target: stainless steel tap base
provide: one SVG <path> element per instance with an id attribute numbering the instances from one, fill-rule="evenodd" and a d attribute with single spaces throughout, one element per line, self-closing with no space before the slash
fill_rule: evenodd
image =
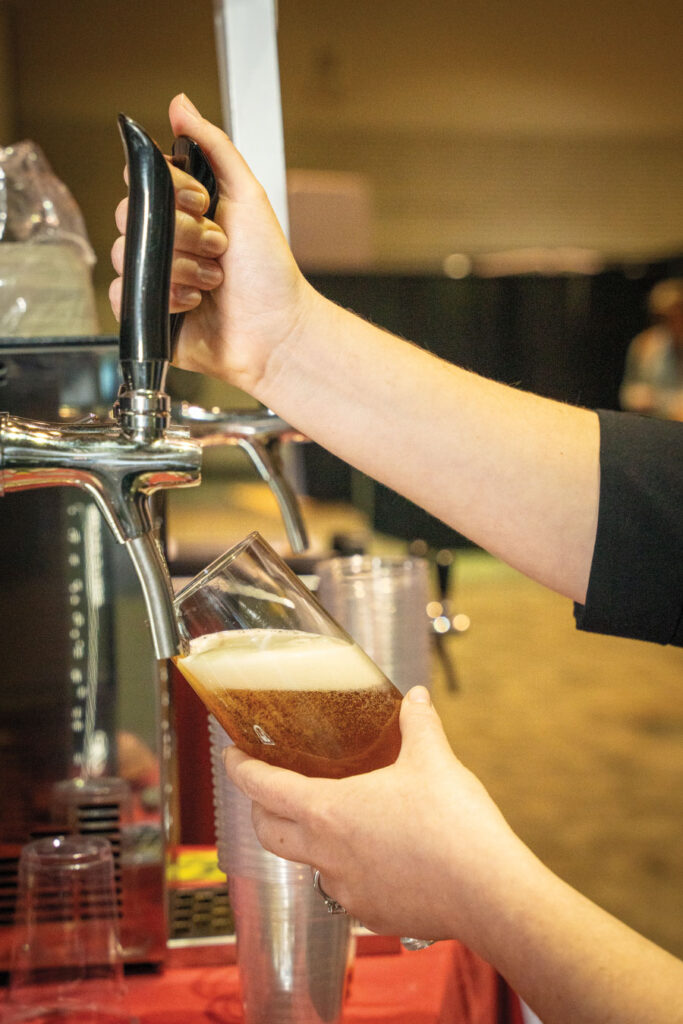
<path id="1" fill-rule="evenodd" d="M 170 424 L 170 416 L 171 404 L 169 396 L 163 392 L 140 389 L 127 391 L 121 388 L 114 407 L 114 414 L 125 436 L 141 444 L 148 443 L 163 437 Z"/>

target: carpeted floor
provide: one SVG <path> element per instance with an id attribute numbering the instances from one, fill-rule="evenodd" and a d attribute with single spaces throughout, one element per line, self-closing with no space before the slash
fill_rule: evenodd
<path id="1" fill-rule="evenodd" d="M 459 675 L 460 692 L 449 694 L 437 665 L 433 696 L 455 752 L 483 780 L 514 828 L 549 867 L 605 908 L 678 956 L 683 956 L 683 650 L 580 633 L 574 628 L 571 602 L 552 593 L 482 553 L 468 550 L 457 555 L 454 593 L 457 610 L 470 616 L 472 625 L 465 634 L 448 637 L 448 648 Z"/>

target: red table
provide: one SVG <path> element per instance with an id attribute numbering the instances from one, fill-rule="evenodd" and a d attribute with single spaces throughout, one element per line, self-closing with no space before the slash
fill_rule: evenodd
<path id="1" fill-rule="evenodd" d="M 519 1001 L 490 966 L 457 942 L 441 942 L 424 951 L 360 956 L 356 958 L 343 1017 L 344 1024 L 523 1024 Z M 242 1024 L 236 966 L 229 965 L 224 967 L 168 969 L 159 974 L 135 976 L 128 978 L 128 1002 L 130 1011 L 138 1016 L 141 1024 Z"/>

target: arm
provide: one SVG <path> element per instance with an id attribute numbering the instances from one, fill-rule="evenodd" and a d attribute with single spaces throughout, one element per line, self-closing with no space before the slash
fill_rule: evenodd
<path id="1" fill-rule="evenodd" d="M 264 193 L 226 136 L 203 118 L 180 96 L 169 109 L 173 131 L 192 135 L 207 153 L 217 177 L 220 197 L 216 219 L 229 239 L 227 249 L 216 261 L 222 283 L 201 297 L 201 289 L 214 288 L 204 280 L 208 264 L 207 235 L 218 241 L 199 216 L 180 213 L 177 222 L 174 280 L 187 290 L 181 295 L 175 290 L 175 308 L 188 310 L 175 361 L 179 366 L 220 377 L 244 389 L 330 451 L 414 501 L 486 549 L 537 580 L 582 603 L 585 596 L 596 529 L 599 484 L 597 419 L 593 413 L 546 400 L 487 380 L 446 363 L 339 308 L 313 290 L 298 269 Z M 123 245 L 120 238 L 113 250 L 113 263 L 120 271 Z M 124 231 L 125 206 L 117 210 L 117 224 Z M 120 284 L 115 281 L 111 295 L 116 309 Z M 178 195 L 187 182 L 176 173 Z"/>
<path id="2" fill-rule="evenodd" d="M 417 687 L 404 700 L 401 712 L 403 742 L 398 761 L 389 768 L 343 780 L 314 780 L 253 760 L 232 747 L 225 755 L 229 775 L 254 803 L 254 824 L 261 843 L 280 856 L 309 863 L 321 870 L 323 888 L 366 925 L 381 933 L 459 939 L 498 969 L 546 1024 L 671 1024 L 680 1011 L 683 971 L 681 963 L 589 902 L 546 869 L 513 833 L 478 780 L 454 758 L 426 690 Z"/>
<path id="3" fill-rule="evenodd" d="M 296 342 L 272 358 L 273 380 L 262 393 L 263 400 L 328 449 L 437 516 L 476 543 L 538 581 L 582 603 L 585 596 L 595 536 L 599 490 L 599 429 L 594 413 L 549 401 L 493 382 L 449 364 L 322 300 Z"/>

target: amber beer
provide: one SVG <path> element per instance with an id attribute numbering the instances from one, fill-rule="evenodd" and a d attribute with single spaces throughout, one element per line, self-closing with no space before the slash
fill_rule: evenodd
<path id="1" fill-rule="evenodd" d="M 394 763 L 400 747 L 399 712 L 402 695 L 355 643 L 341 638 L 293 630 L 249 629 L 224 631 L 192 639 L 188 655 L 175 657 L 175 664 L 238 747 L 256 758 L 312 776 L 338 778 L 364 772 Z"/>

